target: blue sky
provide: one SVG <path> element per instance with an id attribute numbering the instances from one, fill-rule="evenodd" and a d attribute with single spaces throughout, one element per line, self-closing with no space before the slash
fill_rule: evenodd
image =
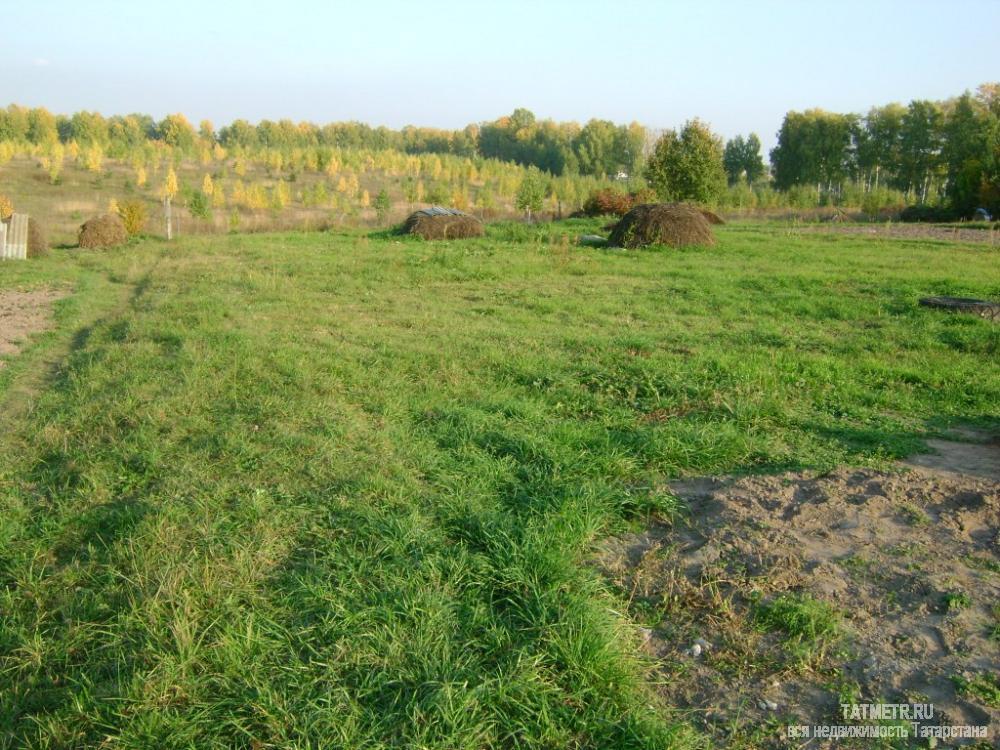
<path id="1" fill-rule="evenodd" d="M 0 52 L 0 101 L 44 106 L 58 113 L 94 108 L 106 114 L 147 112 L 157 117 L 180 110 L 195 122 L 205 117 L 220 125 L 238 117 L 327 121 L 352 119 L 398 127 L 408 123 L 452 128 L 493 118 L 524 105 L 541 117 L 584 121 L 593 117 L 672 128 L 697 115 L 726 137 L 755 130 L 769 147 L 785 111 L 817 106 L 836 111 L 865 111 L 870 105 L 921 98 L 944 98 L 1000 77 L 1000 0 L 969 2 L 790 2 L 520 2 L 493 3 L 393 2 L 254 2 L 114 2 L 110 0 L 0 0 L 4 31 Z"/>

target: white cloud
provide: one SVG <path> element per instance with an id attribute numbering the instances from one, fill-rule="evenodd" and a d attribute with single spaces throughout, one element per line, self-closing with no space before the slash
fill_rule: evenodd
<path id="1" fill-rule="evenodd" d="M 48 59 L 39 57 L 33 59 L 32 64 L 36 67 L 46 67 L 50 64 Z"/>

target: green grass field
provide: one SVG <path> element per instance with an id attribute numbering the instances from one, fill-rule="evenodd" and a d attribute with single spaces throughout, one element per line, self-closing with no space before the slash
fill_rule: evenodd
<path id="1" fill-rule="evenodd" d="M 73 291 L 57 305 L 56 324 L 0 371 L 0 748 L 280 748 L 690 747 L 704 742 L 683 716 L 658 703 L 623 605 L 586 561 L 600 539 L 656 514 L 683 512 L 663 484 L 676 476 L 886 464 L 921 447 L 921 440 L 956 422 L 994 426 L 1000 421 L 1000 328 L 984 321 L 916 307 L 928 293 L 1000 298 L 1000 252 L 983 246 L 812 235 L 761 225 L 721 226 L 715 250 L 621 251 L 577 248 L 562 240 L 597 224 L 568 222 L 544 227 L 496 226 L 481 240 L 444 245 L 353 233 L 186 237 L 173 244 L 151 239 L 103 254 L 56 250 L 48 259 L 0 265 L 0 288 L 54 286 Z"/>

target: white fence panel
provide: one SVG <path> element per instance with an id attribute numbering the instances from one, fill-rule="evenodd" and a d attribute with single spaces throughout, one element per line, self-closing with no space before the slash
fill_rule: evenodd
<path id="1" fill-rule="evenodd" d="M 27 255 L 28 231 L 28 216 L 25 214 L 14 213 L 11 217 L 10 223 L 8 228 L 7 245 L 8 256 L 17 259 L 25 259 Z"/>

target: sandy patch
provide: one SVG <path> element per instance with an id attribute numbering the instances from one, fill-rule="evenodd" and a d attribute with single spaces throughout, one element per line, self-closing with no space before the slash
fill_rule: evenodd
<path id="1" fill-rule="evenodd" d="M 64 290 L 40 289 L 30 291 L 0 290 L 0 367 L 4 367 L 4 359 L 16 354 L 31 335 L 48 329 L 52 326 L 52 305 L 67 294 Z"/>
<path id="2" fill-rule="evenodd" d="M 672 525 L 655 525 L 642 532 L 609 540 L 596 562 L 629 601 L 629 613 L 640 625 L 638 636 L 662 677 L 659 688 L 668 704 L 689 710 L 721 746 L 774 747 L 827 747 L 824 743 L 784 739 L 787 724 L 841 724 L 840 702 L 930 702 L 935 708 L 934 724 L 989 725 L 991 741 L 1000 729 L 1000 705 L 967 689 L 969 682 L 1000 676 L 1000 481 L 996 470 L 1000 449 L 994 437 L 971 433 L 960 436 L 977 442 L 933 441 L 934 454 L 915 457 L 901 473 L 845 468 L 826 475 L 795 473 L 763 477 L 697 479 L 673 483 L 670 488 L 689 503 L 690 515 Z M 840 614 L 839 634 L 810 650 L 778 630 L 769 630 L 761 623 L 760 605 L 784 597 L 805 597 L 828 605 Z"/>

